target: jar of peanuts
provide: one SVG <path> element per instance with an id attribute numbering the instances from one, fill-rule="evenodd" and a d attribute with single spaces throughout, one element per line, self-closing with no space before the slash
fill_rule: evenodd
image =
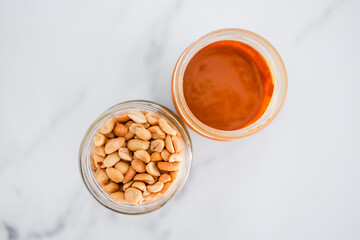
<path id="1" fill-rule="evenodd" d="M 104 206 L 114 211 L 125 214 L 142 214 L 151 212 L 160 208 L 176 195 L 184 185 L 190 171 L 192 158 L 192 148 L 190 136 L 184 125 L 173 112 L 162 106 L 152 102 L 139 100 L 126 102 L 115 105 L 100 115 L 91 125 L 87 131 L 80 146 L 79 159 L 81 175 L 88 190 L 97 201 Z"/>

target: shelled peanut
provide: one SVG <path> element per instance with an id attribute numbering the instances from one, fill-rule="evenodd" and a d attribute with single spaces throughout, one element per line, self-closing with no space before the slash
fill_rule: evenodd
<path id="1" fill-rule="evenodd" d="M 153 201 L 160 195 L 166 193 L 177 177 L 183 160 L 180 135 L 167 119 L 151 112 L 146 112 L 134 111 L 114 117 L 101 126 L 99 130 L 94 137 L 92 155 L 92 164 L 96 181 L 102 186 L 104 191 L 112 197 L 112 199 L 120 203 L 135 205 L 139 205 L 144 201 Z"/>

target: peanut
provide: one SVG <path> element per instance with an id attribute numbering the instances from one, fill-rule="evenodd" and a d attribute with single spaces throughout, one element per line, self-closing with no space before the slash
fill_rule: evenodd
<path id="1" fill-rule="evenodd" d="M 117 152 L 113 152 L 115 153 L 112 153 L 108 155 L 107 156 L 104 160 L 103 162 L 103 166 L 106 167 L 111 167 L 115 165 L 120 159 L 120 158 Z"/>
<path id="2" fill-rule="evenodd" d="M 116 117 L 115 118 L 116 121 L 121 122 L 127 122 L 129 119 L 130 121 L 130 119 L 127 114 L 123 114 L 121 115 L 120 115 Z"/>
<path id="3" fill-rule="evenodd" d="M 148 113 L 145 114 L 146 119 L 149 124 L 153 125 L 157 125 L 159 120 L 159 118 L 156 114 L 148 112 Z"/>
<path id="4" fill-rule="evenodd" d="M 132 185 L 134 182 L 135 181 L 131 181 L 125 184 L 123 184 L 122 190 L 125 191 L 127 190 L 125 189 L 127 189 L 132 186 Z"/>
<path id="5" fill-rule="evenodd" d="M 179 137 L 175 136 L 173 138 L 172 136 L 172 141 L 174 148 L 175 152 L 181 152 L 182 148 L 181 150 L 181 142 Z"/>
<path id="6" fill-rule="evenodd" d="M 147 185 L 147 190 L 152 193 L 160 192 L 162 190 L 163 186 L 164 186 L 162 182 L 156 182 L 156 183 L 149 185 Z"/>
<path id="7" fill-rule="evenodd" d="M 114 138 L 115 136 L 113 132 L 109 132 L 111 133 L 106 134 L 104 135 L 108 138 Z"/>
<path id="8" fill-rule="evenodd" d="M 152 134 L 152 138 L 155 139 L 165 139 L 166 135 L 164 131 L 163 132 L 159 126 L 152 126 L 148 128 L 148 132 L 149 130 Z"/>
<path id="9" fill-rule="evenodd" d="M 175 153 L 175 151 L 172 140 L 170 135 L 167 135 L 165 139 L 165 145 L 167 150 L 171 153 Z"/>
<path id="10" fill-rule="evenodd" d="M 150 140 L 152 136 L 151 132 L 145 128 L 141 128 L 137 127 L 136 129 L 135 127 L 135 131 L 136 137 L 137 135 L 140 139 L 145 140 Z"/>
<path id="11" fill-rule="evenodd" d="M 117 164 L 113 167 L 118 170 L 124 175 L 126 174 L 129 169 L 130 166 L 129 163 L 124 162 L 120 161 L 121 162 L 115 163 Z"/>
<path id="12" fill-rule="evenodd" d="M 107 134 L 111 132 L 112 132 L 113 128 L 114 128 L 115 122 L 113 119 L 109 119 L 99 130 L 100 133 L 103 134 Z"/>
<path id="13" fill-rule="evenodd" d="M 123 137 L 117 137 L 119 138 L 114 138 L 109 140 L 105 145 L 105 153 L 108 154 L 112 153 L 120 149 L 120 147 L 124 144 L 125 140 L 125 138 Z"/>
<path id="14" fill-rule="evenodd" d="M 148 149 L 150 144 L 149 141 L 140 140 L 134 139 L 130 140 L 129 141 L 127 144 L 128 149 L 132 151 L 142 150 L 146 150 Z"/>
<path id="15" fill-rule="evenodd" d="M 147 201 L 152 201 L 156 199 L 160 194 L 159 192 L 157 193 L 152 193 L 146 196 L 144 196 L 144 200 Z"/>
<path id="16" fill-rule="evenodd" d="M 161 154 L 158 152 L 153 152 L 150 157 L 150 161 L 154 162 L 161 161 L 163 160 Z"/>
<path id="17" fill-rule="evenodd" d="M 125 175 L 123 181 L 124 185 L 125 184 L 131 181 L 135 175 L 136 173 L 136 171 L 130 166 L 128 171 Z"/>
<path id="18" fill-rule="evenodd" d="M 106 157 L 106 152 L 105 154 L 104 146 L 95 146 L 94 151 L 94 153 L 103 157 Z"/>
<path id="19" fill-rule="evenodd" d="M 172 180 L 171 179 L 171 178 L 169 174 L 164 173 L 163 175 L 162 173 L 158 180 L 159 182 L 163 182 L 164 183 Z"/>
<path id="20" fill-rule="evenodd" d="M 129 130 L 131 129 L 128 129 L 128 131 L 124 137 L 127 141 L 130 139 L 131 139 L 136 135 Z M 131 121 L 126 122 L 125 125 L 129 128 L 134 122 L 130 120 Z"/>
<path id="21" fill-rule="evenodd" d="M 161 153 L 161 157 L 165 160 L 163 161 L 168 161 L 170 156 L 171 156 L 171 153 L 166 149 L 164 149 Z"/>
<path id="22" fill-rule="evenodd" d="M 111 168 L 106 168 L 106 172 L 109 178 L 114 182 L 119 183 L 123 181 L 124 177 L 124 175 L 118 170 L 114 168 L 113 168 L 109 167 Z"/>
<path id="23" fill-rule="evenodd" d="M 136 174 L 133 179 L 135 180 L 133 181 L 140 181 L 144 182 L 148 184 L 153 184 L 155 182 L 153 177 L 149 174 L 143 173 L 139 173 L 141 174 Z"/>
<path id="24" fill-rule="evenodd" d="M 135 122 L 131 120 L 129 120 L 131 121 L 128 121 L 124 124 L 129 127 Z"/>
<path id="25" fill-rule="evenodd" d="M 142 203 L 143 199 L 142 193 L 139 189 L 131 187 L 127 189 L 126 189 L 125 193 L 125 197 L 126 201 L 133 205 L 140 205 Z"/>
<path id="26" fill-rule="evenodd" d="M 135 159 L 135 161 L 134 159 L 131 163 L 131 165 L 135 171 L 139 173 L 143 173 L 146 172 L 145 163 L 143 161 Z"/>
<path id="27" fill-rule="evenodd" d="M 172 154 L 169 158 L 169 162 L 173 162 L 182 161 L 183 159 L 182 154 L 180 153 L 176 153 Z"/>
<path id="28" fill-rule="evenodd" d="M 151 193 L 150 192 L 146 190 L 146 191 L 143 192 L 143 196 L 145 197 L 150 195 Z"/>
<path id="29" fill-rule="evenodd" d="M 160 170 L 171 171 L 175 171 L 180 169 L 181 163 L 182 162 L 158 162 L 158 164 L 157 165 Z"/>
<path id="30" fill-rule="evenodd" d="M 129 131 L 124 135 L 124 138 L 127 140 L 132 139 L 135 135 L 135 134 Z"/>
<path id="31" fill-rule="evenodd" d="M 134 111 L 136 112 L 132 112 L 128 113 L 128 115 L 134 122 L 139 123 L 146 123 L 146 119 L 143 113 L 139 111 Z"/>
<path id="32" fill-rule="evenodd" d="M 163 140 L 159 139 L 158 140 L 154 140 L 152 141 L 150 146 L 150 150 L 154 152 L 161 152 L 164 148 L 165 144 Z"/>
<path id="33" fill-rule="evenodd" d="M 125 125 L 121 123 L 116 123 L 115 128 L 114 126 L 113 132 L 116 136 L 121 137 L 125 136 L 128 131 L 128 126 Z"/>
<path id="34" fill-rule="evenodd" d="M 104 160 L 105 158 L 101 156 L 94 153 L 93 156 L 94 164 L 96 167 L 97 168 L 101 168 L 103 166 L 104 162 Z"/>
<path id="35" fill-rule="evenodd" d="M 125 196 L 124 192 L 123 192 L 117 191 L 119 192 L 115 192 L 111 194 L 110 195 L 113 200 L 120 203 L 126 204 L 127 202 L 125 198 Z"/>
<path id="36" fill-rule="evenodd" d="M 160 172 L 155 162 L 151 162 L 147 164 L 146 167 L 146 171 L 153 176 L 160 176 Z"/>
<path id="37" fill-rule="evenodd" d="M 145 183 L 141 182 L 135 182 L 132 184 L 132 188 L 133 187 L 137 188 L 142 191 L 146 191 L 146 187 Z"/>
<path id="38" fill-rule="evenodd" d="M 120 188 L 118 184 L 113 182 L 110 182 L 110 183 L 103 185 L 103 191 L 109 194 L 110 194 L 119 190 L 119 188 Z"/>
<path id="39" fill-rule="evenodd" d="M 109 181 L 109 178 L 104 169 L 97 169 L 95 173 L 95 178 L 100 185 L 103 185 Z"/>
<path id="40" fill-rule="evenodd" d="M 166 133 L 170 135 L 176 135 L 177 132 L 173 129 L 173 128 L 168 122 L 165 118 L 163 118 L 163 117 L 159 119 L 159 125 L 162 130 Z"/>
<path id="41" fill-rule="evenodd" d="M 138 159 L 144 162 L 145 163 L 151 162 L 150 161 L 150 156 L 148 152 L 144 150 L 138 150 L 134 152 L 134 159 Z"/>
<path id="42" fill-rule="evenodd" d="M 141 128 L 145 129 L 143 125 L 138 123 L 132 123 L 129 127 L 129 131 L 135 134 L 136 134 L 136 128 Z"/>
<path id="43" fill-rule="evenodd" d="M 177 179 L 179 172 L 180 171 L 171 171 L 170 170 L 169 175 L 171 178 L 171 180 L 175 181 Z"/>
<path id="44" fill-rule="evenodd" d="M 131 161 L 132 159 L 131 153 L 128 148 L 124 147 L 123 147 L 119 149 L 118 154 L 119 156 L 122 160 Z"/>
<path id="45" fill-rule="evenodd" d="M 106 138 L 103 134 L 99 133 L 96 133 L 94 136 L 94 142 L 95 146 L 101 146 L 105 144 Z"/>
<path id="46" fill-rule="evenodd" d="M 169 182 L 165 182 L 162 189 L 160 193 L 163 194 L 165 194 L 169 189 L 173 183 L 173 181 L 167 181 Z"/>
<path id="47" fill-rule="evenodd" d="M 129 125 L 129 131 L 135 134 L 136 132 L 136 128 L 148 129 L 147 128 L 151 125 L 148 123 L 131 123 L 133 124 Z"/>

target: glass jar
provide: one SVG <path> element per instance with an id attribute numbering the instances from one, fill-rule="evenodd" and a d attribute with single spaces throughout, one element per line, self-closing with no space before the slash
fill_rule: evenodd
<path id="1" fill-rule="evenodd" d="M 266 40 L 260 36 L 252 32 L 240 29 L 224 29 L 212 32 L 202 37 L 188 46 L 178 60 L 174 69 L 171 86 L 173 102 L 178 113 L 182 120 L 191 128 L 196 132 L 208 138 L 223 141 L 230 141 L 249 136 L 265 128 L 278 114 L 284 102 L 287 89 L 287 76 L 284 64 L 280 56 L 273 46 Z M 198 120 L 190 110 L 186 103 L 183 91 L 183 77 L 188 63 L 197 52 L 209 44 L 225 40 L 230 40 L 242 42 L 252 47 L 262 55 L 266 61 L 270 69 L 273 79 L 274 88 L 272 98 L 267 109 L 259 119 L 250 125 L 241 129 L 230 131 L 219 130 L 208 126 Z"/>
<path id="2" fill-rule="evenodd" d="M 191 168 L 192 156 L 192 146 L 190 137 L 188 132 L 183 124 L 174 113 L 165 107 L 149 101 L 136 100 L 138 101 L 130 101 L 121 103 L 114 106 L 102 113 L 91 125 L 87 131 L 83 139 L 80 147 L 79 156 L 80 169 L 83 180 L 86 186 L 95 199 L 104 206 L 116 212 L 127 214 L 142 214 L 151 212 L 160 208 L 164 205 L 178 193 L 185 183 Z M 160 195 L 157 199 L 151 202 L 144 202 L 139 206 L 135 206 L 119 203 L 115 201 L 106 193 L 102 189 L 102 188 L 95 179 L 95 177 L 91 163 L 91 153 L 94 135 L 103 124 L 109 119 L 128 112 L 130 111 L 140 111 L 153 112 L 168 119 L 172 126 L 176 128 L 180 133 L 183 157 L 183 162 L 177 178 L 166 193 L 164 195 Z"/>

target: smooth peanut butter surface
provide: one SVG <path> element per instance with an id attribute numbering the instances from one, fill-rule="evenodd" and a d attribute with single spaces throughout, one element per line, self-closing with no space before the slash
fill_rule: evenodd
<path id="1" fill-rule="evenodd" d="M 266 110 L 270 102 L 273 91 L 273 82 L 271 73 L 269 67 L 262 55 L 253 48 L 246 44 L 235 41 L 227 40 L 213 43 L 200 50 L 190 61 L 185 71 L 183 82 L 184 95 L 187 104 L 194 115 L 203 123 L 211 127 L 222 130 L 237 130 L 245 127 L 251 124 L 261 117 Z"/>

